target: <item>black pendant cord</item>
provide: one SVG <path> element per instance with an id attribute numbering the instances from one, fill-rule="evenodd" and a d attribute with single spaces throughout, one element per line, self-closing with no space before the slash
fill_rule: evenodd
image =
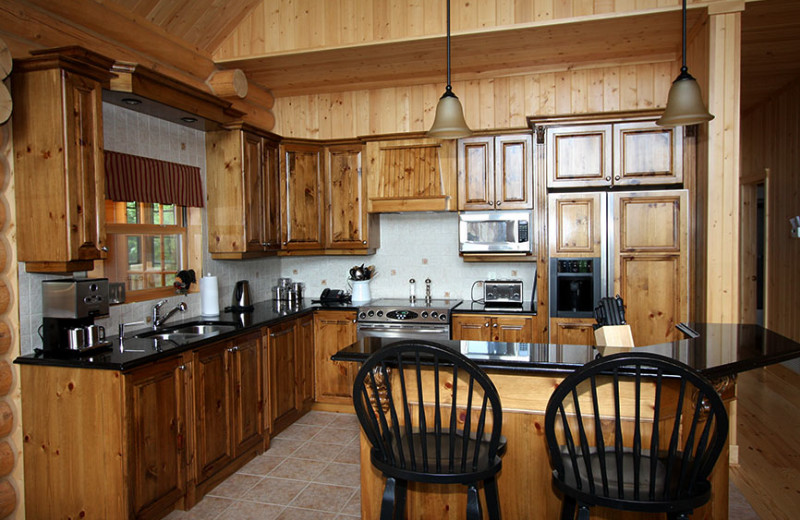
<path id="1" fill-rule="evenodd" d="M 447 0 L 446 5 L 446 9 L 447 39 L 447 82 L 446 91 L 452 91 L 451 80 L 451 61 L 450 54 L 451 50 L 450 37 L 450 0 Z"/>
<path id="2" fill-rule="evenodd" d="M 687 0 L 683 0 L 682 5 L 682 66 L 681 71 L 684 75 L 688 70 L 686 63 L 687 31 Z M 448 51 L 448 63 L 449 61 L 449 49 Z M 448 75 L 449 73 L 449 64 L 448 66 Z M 449 48 L 449 40 L 448 42 L 448 50 Z M 448 78 L 448 84 L 449 82 L 449 76 Z M 449 0 L 448 5 L 449 7 Z"/>

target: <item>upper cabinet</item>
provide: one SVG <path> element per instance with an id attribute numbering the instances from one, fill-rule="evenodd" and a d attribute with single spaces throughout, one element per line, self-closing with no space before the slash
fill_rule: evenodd
<path id="1" fill-rule="evenodd" d="M 363 253 L 366 248 L 373 252 L 379 246 L 378 215 L 367 214 L 367 187 L 362 168 L 363 144 L 357 143 L 333 144 L 325 147 L 325 214 L 325 250 L 359 250 Z"/>
<path id="2" fill-rule="evenodd" d="M 595 187 L 680 184 L 683 180 L 683 135 L 681 127 L 669 128 L 658 127 L 653 121 L 634 121 L 630 122 L 547 126 L 545 132 L 547 183 L 548 188 Z"/>
<path id="3" fill-rule="evenodd" d="M 527 133 L 508 135 L 472 137 L 458 140 L 458 210 L 531 209 L 533 197 L 532 134 Z"/>
<path id="4" fill-rule="evenodd" d="M 281 144 L 280 177 L 281 197 L 280 195 L 281 213 L 284 217 L 281 228 L 282 247 L 286 250 L 321 250 L 324 244 L 323 227 L 323 191 L 322 146 L 311 142 L 286 142 Z"/>
<path id="5" fill-rule="evenodd" d="M 104 258 L 107 250 L 104 219 L 105 179 L 103 161 L 102 89 L 112 76 L 109 70 L 114 61 L 97 54 L 76 47 L 37 53 L 32 58 L 15 60 L 11 82 L 14 111 L 13 119 L 18 260 L 26 262 L 28 272 L 67 272 L 92 270 L 94 260 Z"/>
<path id="6" fill-rule="evenodd" d="M 368 196 L 368 209 L 369 213 L 413 211 L 452 211 L 457 209 L 456 145 L 454 140 L 441 140 L 423 137 L 373 141 L 366 143 Z"/>
<path id="7" fill-rule="evenodd" d="M 549 239 L 549 254 L 551 258 L 566 257 L 584 258 L 589 257 L 600 257 L 602 253 L 602 243 L 606 227 L 604 220 L 606 213 L 606 199 L 605 194 L 598 192 L 585 192 L 581 193 L 552 193 L 548 195 Z"/>
<path id="8" fill-rule="evenodd" d="M 278 163 L 278 137 L 238 122 L 224 130 L 209 132 L 206 137 L 209 253 L 216 259 L 244 258 L 263 255 L 280 249 L 280 221 Z"/>

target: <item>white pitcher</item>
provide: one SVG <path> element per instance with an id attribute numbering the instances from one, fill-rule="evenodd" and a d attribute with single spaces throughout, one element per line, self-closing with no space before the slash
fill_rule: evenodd
<path id="1" fill-rule="evenodd" d="M 352 301 L 365 302 L 371 300 L 370 289 L 369 284 L 370 280 L 348 280 L 348 282 L 351 286 L 352 290 Z"/>

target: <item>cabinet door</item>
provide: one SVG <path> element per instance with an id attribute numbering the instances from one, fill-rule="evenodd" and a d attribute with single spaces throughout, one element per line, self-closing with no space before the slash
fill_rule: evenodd
<path id="1" fill-rule="evenodd" d="M 552 318 L 550 321 L 550 342 L 554 344 L 563 345 L 584 345 L 591 346 L 595 344 L 593 326 L 596 320 L 589 318 Z"/>
<path id="2" fill-rule="evenodd" d="M 606 213 L 604 193 L 587 193 L 575 194 L 566 193 L 548 195 L 549 232 L 549 249 L 551 257 L 602 257 L 602 238 L 605 232 L 605 221 L 603 217 Z"/>
<path id="3" fill-rule="evenodd" d="M 529 343 L 533 341 L 533 318 L 529 316 L 496 316 L 493 320 L 492 327 L 493 341 L 520 343 Z"/>
<path id="4" fill-rule="evenodd" d="M 280 195 L 280 158 L 278 144 L 264 138 L 263 143 L 264 182 L 263 180 L 264 192 L 265 214 L 266 218 L 264 236 L 267 250 L 280 250 L 281 238 L 281 218 Z"/>
<path id="5" fill-rule="evenodd" d="M 299 407 L 298 398 L 299 393 L 296 382 L 297 365 L 296 352 L 296 339 L 297 333 L 295 320 L 270 327 L 267 331 L 269 366 L 270 410 L 271 418 L 271 435 L 275 434 L 289 425 L 296 419 Z"/>
<path id="6" fill-rule="evenodd" d="M 331 356 L 343 348 L 357 341 L 356 320 L 356 311 L 317 311 L 314 316 L 315 357 L 316 386 L 315 391 L 317 402 L 337 404 L 352 404 L 352 387 L 358 368 L 354 363 L 331 361 Z"/>
<path id="7" fill-rule="evenodd" d="M 527 134 L 519 135 L 503 135 L 494 137 L 495 149 L 494 179 L 495 185 L 495 209 L 531 209 L 533 197 L 532 135 Z"/>
<path id="8" fill-rule="evenodd" d="M 326 222 L 325 247 L 329 249 L 361 249 L 367 247 L 367 234 L 366 187 L 363 180 L 361 163 L 362 157 L 362 150 L 360 146 L 333 146 L 326 149 L 325 187 L 326 191 Z"/>
<path id="9" fill-rule="evenodd" d="M 458 192 L 459 196 L 458 203 L 460 210 L 489 210 L 495 208 L 494 155 L 494 139 L 490 136 L 463 138 L 458 141 Z"/>
<path id="10" fill-rule="evenodd" d="M 185 492 L 185 400 L 183 367 L 180 355 L 143 369 L 137 370 L 126 377 L 126 389 L 129 414 L 130 436 L 132 441 L 130 457 L 129 480 L 131 516 L 137 518 L 151 512 L 160 511 L 176 502 Z"/>
<path id="11" fill-rule="evenodd" d="M 574 187 L 607 186 L 611 184 L 612 178 L 612 125 L 608 124 L 550 127 L 546 131 L 547 168 L 548 172 L 547 187 Z"/>
<path id="12" fill-rule="evenodd" d="M 682 127 L 669 128 L 659 127 L 652 121 L 614 124 L 614 185 L 674 184 L 683 182 L 683 160 Z"/>
<path id="13" fill-rule="evenodd" d="M 320 159 L 320 147 L 300 144 L 282 144 L 281 182 L 282 234 L 282 247 L 288 250 L 323 249 L 323 234 L 322 219 L 323 215 L 322 192 L 322 173 Z"/>
<path id="14" fill-rule="evenodd" d="M 626 320 L 631 326 L 634 343 L 638 345 L 649 345 L 679 339 L 681 335 L 674 327 L 677 323 L 688 320 L 688 212 L 688 192 L 683 189 L 629 193 L 614 193 L 612 199 L 614 222 L 613 281 L 615 294 L 620 294 L 626 305 Z"/>
<path id="15" fill-rule="evenodd" d="M 480 315 L 465 314 L 461 315 L 452 315 L 451 336 L 453 340 L 472 341 L 490 341 L 491 334 L 490 331 L 492 324 L 492 317 L 485 315 Z"/>
<path id="16" fill-rule="evenodd" d="M 266 209 L 262 139 L 258 136 L 244 132 L 242 136 L 243 156 L 244 204 L 246 251 L 264 251 L 266 247 Z"/>
<path id="17" fill-rule="evenodd" d="M 263 400 L 261 384 L 262 376 L 261 340 L 259 333 L 240 337 L 229 347 L 230 357 L 232 388 L 232 425 L 235 456 L 260 442 L 263 430 L 262 426 Z"/>
<path id="18" fill-rule="evenodd" d="M 308 316 L 298 319 L 297 328 L 297 347 L 298 369 L 297 386 L 300 394 L 299 399 L 302 404 L 304 410 L 309 409 L 314 400 L 314 381 L 315 377 L 314 366 L 315 349 L 314 348 L 314 322 L 313 315 L 309 314 Z"/>
<path id="19" fill-rule="evenodd" d="M 214 474 L 234 458 L 230 417 L 231 413 L 230 406 L 230 374 L 228 364 L 226 343 L 219 343 L 200 349 L 194 353 L 195 385 L 194 389 L 196 432 L 196 467 L 198 484 Z"/>

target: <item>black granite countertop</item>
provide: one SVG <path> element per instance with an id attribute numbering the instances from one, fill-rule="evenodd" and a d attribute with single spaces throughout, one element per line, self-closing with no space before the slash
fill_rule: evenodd
<path id="1" fill-rule="evenodd" d="M 164 325 L 165 330 L 196 322 L 233 324 L 235 328 L 231 331 L 185 342 L 152 338 L 135 338 L 138 334 L 152 332 L 152 328 L 148 328 L 126 331 L 122 346 L 117 336 L 107 338 L 112 345 L 104 349 L 84 353 L 79 356 L 67 353 L 58 355 L 42 352 L 18 357 L 14 362 L 20 364 L 54 366 L 124 371 L 188 350 L 236 336 L 240 334 L 301 316 L 316 309 L 357 310 L 358 306 L 349 303 L 341 304 L 336 303 L 323 305 L 306 298 L 300 305 L 290 306 L 282 302 L 268 301 L 255 304 L 253 312 L 241 313 L 222 313 L 217 317 L 210 318 L 198 316 L 182 319 L 171 319 Z"/>
<path id="2" fill-rule="evenodd" d="M 452 310 L 452 314 L 482 314 L 505 315 L 537 315 L 537 310 L 535 306 L 535 302 L 526 301 L 519 305 L 509 305 L 487 304 L 476 301 L 464 301 Z"/>
<path id="3" fill-rule="evenodd" d="M 735 375 L 740 372 L 785 361 L 800 356 L 800 343 L 757 325 L 715 324 L 698 324 L 690 324 L 700 335 L 697 339 L 688 339 L 648 346 L 636 347 L 636 351 L 656 353 L 674 358 L 696 369 L 710 379 L 717 379 Z M 436 341 L 443 345 L 463 353 L 484 369 L 513 373 L 569 373 L 600 355 L 620 352 L 619 348 L 601 348 L 573 345 L 508 343 L 475 341 Z M 365 338 L 334 354 L 332 360 L 362 362 L 373 352 L 399 340 L 386 338 Z M 728 348 L 731 343 L 735 345 L 734 349 Z"/>

